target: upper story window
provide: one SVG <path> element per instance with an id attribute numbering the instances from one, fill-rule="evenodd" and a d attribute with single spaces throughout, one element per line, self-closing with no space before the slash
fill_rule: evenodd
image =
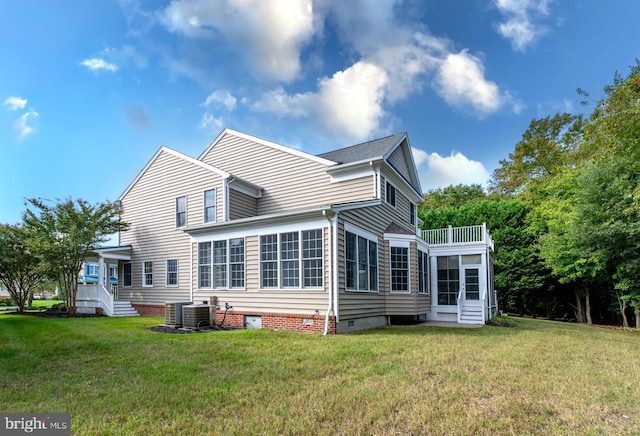
<path id="1" fill-rule="evenodd" d="M 216 221 L 216 192 L 215 188 L 210 190 L 204 191 L 204 222 L 207 223 Z"/>
<path id="2" fill-rule="evenodd" d="M 176 227 L 179 228 L 186 226 L 186 196 L 183 196 L 176 198 Z"/>
<path id="3" fill-rule="evenodd" d="M 414 203 L 410 203 L 410 213 L 409 220 L 411 225 L 415 225 L 416 223 L 416 206 Z"/>
<path id="4" fill-rule="evenodd" d="M 386 190 L 385 188 L 386 196 L 386 202 L 395 208 L 396 204 L 396 189 L 391 183 L 387 181 L 386 184 Z"/>
<path id="5" fill-rule="evenodd" d="M 378 265 L 377 242 L 373 240 L 346 230 L 345 235 L 346 284 L 347 290 L 372 291 L 378 291 Z"/>

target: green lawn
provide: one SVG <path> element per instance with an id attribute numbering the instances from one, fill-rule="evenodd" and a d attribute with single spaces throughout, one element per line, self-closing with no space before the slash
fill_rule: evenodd
<path id="1" fill-rule="evenodd" d="M 323 337 L 317 335 L 253 330 L 240 330 L 205 334 L 171 335 L 152 332 L 147 328 L 163 321 L 152 317 L 120 318 L 50 319 L 30 316 L 4 315 L 0 317 L 0 399 L 4 412 L 71 412 L 73 434 L 171 435 L 286 434 L 386 434 L 399 435 L 424 434 L 640 434 L 640 333 L 516 318 L 516 328 L 451 329 L 436 327 L 404 326 L 372 330 L 354 334 Z"/>

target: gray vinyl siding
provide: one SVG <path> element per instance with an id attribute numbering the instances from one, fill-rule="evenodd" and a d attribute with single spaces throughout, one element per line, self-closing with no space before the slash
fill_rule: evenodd
<path id="1" fill-rule="evenodd" d="M 383 176 L 381 178 L 381 189 L 383 205 L 387 210 L 388 217 L 390 221 L 388 223 L 392 221 L 399 225 L 405 227 L 408 231 L 415 232 L 415 225 L 410 225 L 410 200 L 406 197 L 401 190 L 402 185 L 400 184 L 398 179 L 390 175 L 388 179 L 392 185 L 396 187 L 396 201 L 395 208 L 386 203 L 386 185 L 387 177 Z"/>
<path id="2" fill-rule="evenodd" d="M 229 190 L 229 214 L 231 220 L 257 216 L 257 199 L 246 194 L 230 189 Z"/>
<path id="3" fill-rule="evenodd" d="M 403 147 L 397 147 L 390 155 L 387 160 L 406 180 L 411 180 L 409 169 L 406 158 L 404 154 Z"/>
<path id="4" fill-rule="evenodd" d="M 364 177 L 332 184 L 324 164 L 262 144 L 232 135 L 227 133 L 201 160 L 223 170 L 247 180 L 263 188 L 263 197 L 257 200 L 257 214 L 262 215 L 289 211 L 322 205 L 368 200 L 373 198 L 373 177 Z"/>
<path id="5" fill-rule="evenodd" d="M 236 290 L 202 289 L 198 288 L 198 273 L 197 269 L 198 257 L 198 243 L 192 243 L 193 263 L 193 279 L 194 301 L 206 300 L 211 296 L 217 296 L 221 309 L 225 308 L 223 303 L 228 302 L 236 312 L 251 313 L 273 313 L 306 314 L 325 313 L 328 305 L 330 281 L 329 268 L 329 234 L 327 228 L 323 228 L 323 287 L 319 289 L 260 289 L 260 249 L 259 244 L 261 232 L 256 228 L 256 235 L 245 237 L 245 290 Z"/>
<path id="6" fill-rule="evenodd" d="M 219 175 L 166 152 L 161 152 L 122 199 L 122 220 L 131 224 L 130 230 L 121 233 L 120 240 L 121 245 L 132 244 L 132 287 L 119 286 L 119 298 L 142 304 L 162 304 L 166 301 L 181 301 L 189 298 L 191 277 L 190 270 L 190 237 L 181 229 L 176 229 L 176 197 L 187 196 L 187 226 L 204 223 L 204 190 L 216 188 L 216 213 L 218 221 L 222 219 L 222 181 Z M 166 259 L 178 259 L 178 287 L 166 287 Z M 142 270 L 144 261 L 153 261 L 153 287 L 142 287 Z"/>

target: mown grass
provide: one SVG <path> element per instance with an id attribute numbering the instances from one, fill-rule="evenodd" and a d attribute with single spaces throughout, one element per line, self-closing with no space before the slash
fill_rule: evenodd
<path id="1" fill-rule="evenodd" d="M 188 335 L 168 335 L 150 331 L 148 327 L 159 324 L 160 318 L 110 318 L 52 319 L 7 314 L 0 317 L 0 405 L 5 412 L 71 412 L 73 434 L 217 435 L 247 434 L 640 434 L 640 334 L 635 332 L 513 318 L 516 328 L 486 326 L 480 329 L 455 329 L 414 326 L 392 327 L 345 335 L 323 337 L 315 335 L 254 330 L 244 330 Z"/>

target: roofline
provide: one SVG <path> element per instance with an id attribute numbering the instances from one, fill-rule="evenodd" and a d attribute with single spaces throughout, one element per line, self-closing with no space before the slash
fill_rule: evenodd
<path id="1" fill-rule="evenodd" d="M 419 174 L 413 156 L 412 148 L 410 142 L 409 138 L 406 132 L 402 134 L 402 139 L 395 145 L 390 149 L 384 157 L 385 162 L 403 179 L 407 182 L 416 193 L 422 198 L 423 193 L 418 191 L 422 191 Z M 408 180 L 393 167 L 388 161 L 388 159 L 395 150 L 402 145 L 402 144 L 406 139 L 408 150 L 408 159 L 410 159 L 409 171 L 412 172 L 411 168 L 415 170 L 414 175 L 416 179 L 417 189 L 413 186 L 412 182 Z"/>
<path id="2" fill-rule="evenodd" d="M 265 223 L 281 221 L 293 218 L 299 218 L 307 216 L 321 216 L 332 210 L 331 206 L 327 205 L 312 208 L 293 211 L 251 217 L 213 223 L 200 225 L 183 229 L 184 233 L 193 234 L 205 233 L 208 231 L 219 229 L 226 229 L 243 226 L 253 223 Z"/>
<path id="3" fill-rule="evenodd" d="M 336 162 L 325 159 L 300 150 L 295 149 L 266 140 L 244 133 L 227 128 L 225 128 L 210 144 L 198 158 L 200 160 L 220 141 L 225 134 L 229 134 L 235 136 L 264 145 L 268 147 L 307 159 L 326 166 L 335 165 Z"/>

